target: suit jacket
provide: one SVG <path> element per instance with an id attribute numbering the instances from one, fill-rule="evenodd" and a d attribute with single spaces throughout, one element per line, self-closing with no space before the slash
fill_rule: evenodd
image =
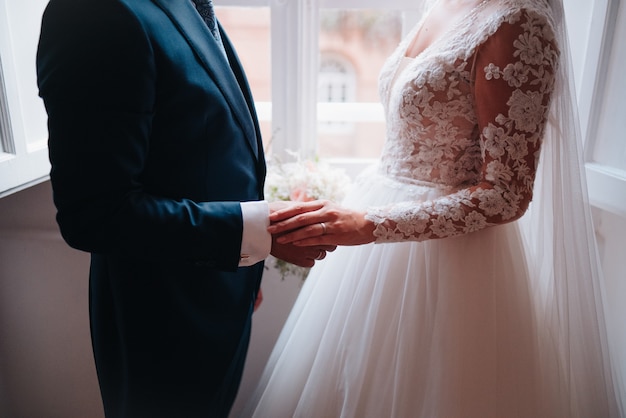
<path id="1" fill-rule="evenodd" d="M 239 201 L 261 200 L 265 170 L 261 138 L 249 88 L 242 67 L 226 35 L 222 32 L 229 63 L 189 0 L 51 0 L 44 14 L 37 58 L 38 85 L 48 114 L 51 175 L 57 218 L 64 239 L 73 247 L 92 253 L 90 276 L 90 317 L 96 366 L 107 417 L 165 417 L 226 416 L 236 394 L 248 345 L 251 313 L 263 268 L 262 264 L 238 269 L 243 225 Z"/>

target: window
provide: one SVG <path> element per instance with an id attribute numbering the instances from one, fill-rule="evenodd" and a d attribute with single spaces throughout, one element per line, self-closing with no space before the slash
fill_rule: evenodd
<path id="1" fill-rule="evenodd" d="M 353 101 L 355 97 L 355 75 L 351 65 L 345 59 L 340 56 L 323 56 L 320 64 L 318 84 L 318 102 L 336 102 L 343 103 Z"/>
<path id="2" fill-rule="evenodd" d="M 13 141 L 10 117 L 9 116 L 7 98 L 5 92 L 5 85 L 2 68 L 2 62 L 0 59 L 0 155 L 2 159 L 9 157 L 15 153 L 14 143 Z"/>
<path id="3" fill-rule="evenodd" d="M 385 127 L 383 111 L 378 94 L 378 74 L 388 56 L 393 52 L 401 37 L 401 12 L 396 10 L 363 8 L 336 8 L 342 4 L 333 3 L 333 8 L 320 8 L 318 42 L 320 61 L 318 80 L 320 90 L 318 95 L 316 149 L 319 156 L 326 159 L 374 159 L 380 154 L 385 136 Z"/>
<path id="4" fill-rule="evenodd" d="M 217 13 L 221 24 L 226 27 L 229 38 L 236 48 L 240 60 L 244 68 L 248 70 L 246 74 L 254 97 L 262 135 L 266 152 L 271 148 L 273 142 L 271 106 L 272 100 L 271 24 L 271 11 L 267 4 L 261 4 L 255 7 L 248 5 L 239 7 L 227 6 L 219 6 Z"/>
<path id="5" fill-rule="evenodd" d="M 45 180 L 49 172 L 49 166 L 47 150 L 47 135 L 46 116 L 42 101 L 38 97 L 35 68 L 35 58 L 39 32 L 40 19 L 47 0 L 0 0 L 0 197 Z"/>
<path id="6" fill-rule="evenodd" d="M 626 62 L 626 46 L 622 41 L 626 35 L 626 8 L 620 6 L 619 0 L 600 0 L 589 3 L 585 0 L 569 0 L 565 3 L 569 27 L 589 27 L 589 33 L 581 35 L 580 31 L 569 31 L 572 45 L 586 45 L 586 49 L 580 48 L 573 49 L 574 56 L 573 61 L 581 64 L 574 67 L 578 72 L 576 79 L 579 89 L 578 99 L 580 110 L 582 132 L 585 138 L 585 155 L 589 194 L 593 205 L 626 218 L 626 142 L 623 135 L 626 130 L 626 118 L 623 93 L 626 89 L 626 82 L 622 74 L 623 63 Z M 572 26 L 581 21 L 588 24 Z"/>
<path id="7" fill-rule="evenodd" d="M 319 112 L 324 104 L 331 103 L 343 103 L 354 102 L 356 97 L 356 76 L 352 65 L 343 57 L 339 54 L 335 54 L 323 53 L 320 64 L 318 79 L 318 114 L 320 123 L 318 125 L 318 134 L 339 135 L 347 135 L 354 131 L 354 125 L 345 121 L 339 120 L 335 122 L 332 111 L 328 111 L 325 116 L 319 116 Z M 318 141 L 322 142 L 322 137 L 318 137 Z"/>
<path id="8" fill-rule="evenodd" d="M 247 45 L 237 42 L 235 34 L 240 28 L 225 21 L 223 12 L 230 8 L 241 10 L 245 8 L 269 9 L 271 24 L 271 83 L 267 80 L 261 82 L 271 86 L 271 94 L 262 99 L 257 95 L 256 76 L 257 67 L 244 63 L 251 85 L 262 124 L 271 121 L 271 140 L 267 140 L 268 130 L 264 131 L 266 150 L 270 156 L 276 154 L 284 160 L 291 158 L 288 151 L 298 151 L 302 157 L 318 156 L 343 165 L 358 165 L 379 155 L 384 139 L 384 119 L 382 107 L 379 102 L 377 86 L 378 75 L 385 60 L 396 46 L 400 38 L 419 18 L 419 2 L 412 0 L 389 0 L 385 2 L 373 0 L 219 0 L 217 14 L 233 41 L 242 60 L 254 52 L 247 49 Z"/>

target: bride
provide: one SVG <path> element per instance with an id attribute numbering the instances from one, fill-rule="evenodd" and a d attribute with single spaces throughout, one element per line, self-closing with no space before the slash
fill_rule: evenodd
<path id="1" fill-rule="evenodd" d="M 437 0 L 385 64 L 380 77 L 380 94 L 387 117 L 387 141 L 378 165 L 363 175 L 341 206 L 325 201 L 298 203 L 273 215 L 270 233 L 285 234 L 278 240 L 302 245 L 325 244 L 343 245 L 312 270 L 281 334 L 245 416 L 261 417 L 416 417 L 420 418 L 557 417 L 617 417 L 622 412 L 610 363 L 592 229 L 584 189 L 576 127 L 569 87 L 567 46 L 561 0 Z"/>

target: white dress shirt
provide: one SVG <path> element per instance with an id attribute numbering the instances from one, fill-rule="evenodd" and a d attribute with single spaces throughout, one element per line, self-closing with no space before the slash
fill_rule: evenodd
<path id="1" fill-rule="evenodd" d="M 239 266 L 241 267 L 253 265 L 263 260 L 269 256 L 271 249 L 271 235 L 267 230 L 269 223 L 269 206 L 267 201 L 251 201 L 249 202 L 241 202 L 241 207 L 243 219 L 243 231 L 240 261 Z"/>

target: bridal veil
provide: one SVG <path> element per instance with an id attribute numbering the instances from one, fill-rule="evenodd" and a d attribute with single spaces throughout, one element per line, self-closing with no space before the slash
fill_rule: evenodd
<path id="1" fill-rule="evenodd" d="M 549 389 L 555 391 L 555 398 L 570 403 L 563 410 L 571 410 L 571 417 L 618 417 L 624 414 L 620 399 L 622 386 L 611 362 L 611 350 L 607 334 L 603 285 L 586 186 L 581 136 L 576 108 L 574 81 L 562 0 L 548 0 L 554 12 L 554 24 L 561 49 L 561 63 L 556 82 L 556 87 L 537 173 L 533 202 L 520 223 L 527 250 L 530 275 L 533 279 L 532 287 L 537 305 L 538 321 L 545 325 L 540 340 L 544 346 L 541 352 L 554 357 L 547 360 L 565 374 L 558 382 L 546 382 Z"/>

